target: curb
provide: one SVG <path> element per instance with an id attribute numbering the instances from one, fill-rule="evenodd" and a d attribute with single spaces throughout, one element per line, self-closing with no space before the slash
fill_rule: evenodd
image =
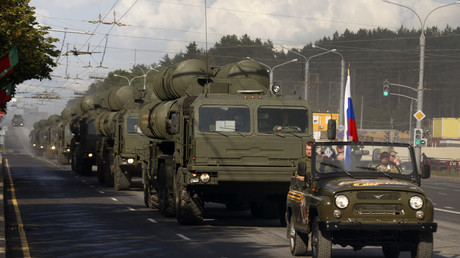
<path id="1" fill-rule="evenodd" d="M 0 153 L 0 164 L 1 168 L 0 175 L 0 190 L 1 192 L 0 197 L 1 201 L 0 210 L 0 257 L 6 257 L 6 243 L 5 212 L 5 207 L 6 201 L 4 197 L 5 192 L 4 183 L 4 164 L 2 155 Z"/>

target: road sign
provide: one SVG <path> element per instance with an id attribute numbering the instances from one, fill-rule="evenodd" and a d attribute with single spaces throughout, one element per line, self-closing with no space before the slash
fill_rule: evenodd
<path id="1" fill-rule="evenodd" d="M 419 121 L 420 121 L 424 118 L 425 118 L 426 115 L 420 110 L 418 110 L 413 116 Z"/>

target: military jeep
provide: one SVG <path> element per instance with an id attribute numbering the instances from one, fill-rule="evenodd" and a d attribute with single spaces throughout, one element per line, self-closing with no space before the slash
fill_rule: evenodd
<path id="1" fill-rule="evenodd" d="M 290 241 L 290 249 L 293 256 L 306 255 L 310 240 L 312 257 L 331 257 L 332 244 L 353 247 L 356 252 L 365 246 L 381 246 L 385 257 L 398 257 L 401 251 L 410 251 L 413 257 L 431 257 L 433 249 L 433 234 L 437 229 L 437 224 L 433 222 L 433 204 L 420 187 L 421 178 L 430 178 L 430 170 L 428 165 L 423 166 L 419 175 L 412 146 L 405 144 L 372 143 L 360 142 L 321 142 L 313 144 L 311 159 L 304 159 L 299 161 L 295 172 L 291 179 L 290 190 L 287 197 L 286 219 L 287 225 L 287 236 Z"/>

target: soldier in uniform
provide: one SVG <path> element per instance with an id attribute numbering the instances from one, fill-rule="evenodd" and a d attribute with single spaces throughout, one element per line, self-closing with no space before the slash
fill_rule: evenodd
<path id="1" fill-rule="evenodd" d="M 309 186 L 305 183 L 305 179 L 303 176 L 299 176 L 297 173 L 298 165 L 300 162 L 304 162 L 308 165 L 306 171 L 307 175 L 311 175 L 311 170 L 312 164 L 311 160 L 312 152 L 312 148 L 313 142 L 308 142 L 305 149 L 306 153 L 303 157 L 298 160 L 297 163 L 294 180 L 295 180 L 295 184 L 291 184 L 291 186 L 293 185 L 298 189 L 293 189 L 296 190 L 303 189 Z"/>
<path id="2" fill-rule="evenodd" d="M 374 168 L 378 171 L 388 172 L 395 173 L 399 173 L 400 170 L 399 169 L 393 162 L 390 162 L 390 158 L 391 154 L 386 151 L 382 152 L 381 152 L 379 156 L 380 161 L 372 163 L 369 167 Z"/>

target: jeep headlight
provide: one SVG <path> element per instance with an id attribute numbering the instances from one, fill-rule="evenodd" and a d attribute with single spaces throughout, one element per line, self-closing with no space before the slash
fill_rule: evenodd
<path id="1" fill-rule="evenodd" d="M 337 197 L 336 195 L 335 202 L 336 206 L 341 209 L 347 208 L 349 204 L 349 199 L 344 195 L 338 195 Z"/>
<path id="2" fill-rule="evenodd" d="M 423 204 L 423 199 L 419 196 L 413 196 L 412 198 L 411 196 L 409 203 L 411 207 L 412 208 L 416 210 L 420 209 L 422 208 L 424 203 Z"/>

